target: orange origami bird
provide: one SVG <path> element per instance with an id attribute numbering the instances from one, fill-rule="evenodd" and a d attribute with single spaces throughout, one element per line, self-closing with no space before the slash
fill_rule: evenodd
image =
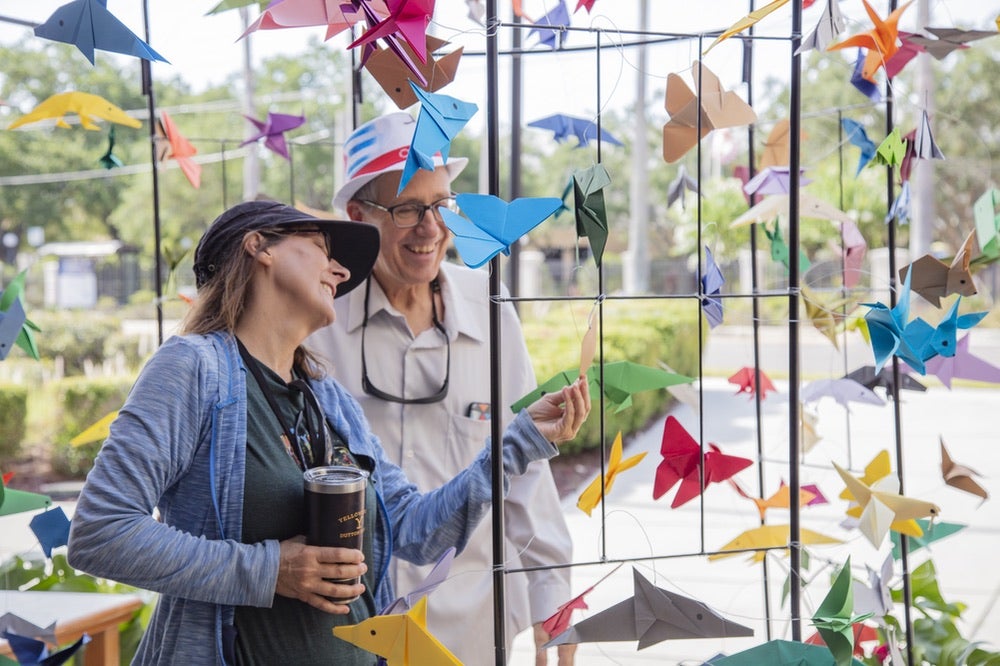
<path id="1" fill-rule="evenodd" d="M 864 79 L 873 82 L 875 74 L 880 67 L 899 50 L 898 22 L 903 12 L 912 4 L 912 0 L 892 11 L 886 19 L 882 20 L 866 0 L 862 0 L 867 13 L 874 24 L 873 29 L 850 37 L 838 43 L 828 46 L 826 50 L 838 50 L 851 47 L 858 47 L 868 49 L 862 69 L 862 75 Z"/>

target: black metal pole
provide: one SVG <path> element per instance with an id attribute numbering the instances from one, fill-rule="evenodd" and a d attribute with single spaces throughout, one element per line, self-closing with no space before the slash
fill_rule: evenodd
<path id="1" fill-rule="evenodd" d="M 790 176 L 789 199 L 789 344 L 789 408 L 794 414 L 789 420 L 789 458 L 790 526 L 789 530 L 790 560 L 790 604 L 792 639 L 799 642 L 802 638 L 801 617 L 801 534 L 800 513 L 801 509 L 799 468 L 800 462 L 800 438 L 798 418 L 799 398 L 799 250 L 800 243 L 799 228 L 800 157 L 801 113 L 801 56 L 797 53 L 801 40 L 802 10 L 801 2 L 794 1 L 792 11 L 792 28 L 789 118 L 790 147 L 789 164 Z"/>
<path id="2" fill-rule="evenodd" d="M 492 537 L 495 665 L 502 666 L 506 665 L 505 606 L 505 571 L 502 437 L 501 418 L 492 418 L 491 423 L 492 482 Z M 499 196 L 499 125 L 498 102 L 498 29 L 497 0 L 486 0 L 487 48 L 487 94 L 486 113 L 488 194 Z M 501 414 L 503 401 L 500 380 L 502 370 L 500 354 L 501 344 L 500 303 L 497 297 L 501 292 L 501 268 L 499 260 L 495 256 L 490 262 L 489 292 L 490 360 L 490 382 L 492 414 Z"/>
<path id="3" fill-rule="evenodd" d="M 160 205 L 158 174 L 156 128 L 156 110 L 154 89 L 151 70 L 151 62 L 147 59 L 141 59 L 142 85 L 142 91 L 147 99 L 151 160 L 154 236 L 154 263 L 155 267 L 154 280 L 156 297 L 155 301 L 157 324 L 157 339 L 160 346 L 163 342 L 163 292 Z M 145 36 L 145 41 L 150 44 L 150 28 L 148 0 L 143 0 L 143 16 Z"/>

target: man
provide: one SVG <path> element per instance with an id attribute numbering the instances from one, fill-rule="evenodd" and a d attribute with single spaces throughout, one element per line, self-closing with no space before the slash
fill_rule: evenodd
<path id="1" fill-rule="evenodd" d="M 464 469 L 490 433 L 490 346 L 487 272 L 443 261 L 451 237 L 437 209 L 454 206 L 450 184 L 469 160 L 453 156 L 445 166 L 436 154 L 434 171 L 419 169 L 402 191 L 396 194 L 416 122 L 408 113 L 396 112 L 375 119 L 356 129 L 345 143 L 346 182 L 335 195 L 333 205 L 351 219 L 376 225 L 381 233 L 381 249 L 370 279 L 352 294 L 336 300 L 337 323 L 315 333 L 307 344 L 328 363 L 330 371 L 357 397 L 387 453 L 421 489 L 434 488 Z M 434 592 L 428 604 L 429 629 L 468 666 L 495 664 L 493 621 L 491 521 L 485 518 L 452 566 L 449 579 Z M 513 569 L 571 562 L 572 545 L 548 464 L 543 461 L 512 482 L 505 502 L 506 566 Z M 507 641 L 532 624 L 537 645 L 548 639 L 540 623 L 571 597 L 567 567 L 513 574 L 506 576 Z M 508 404 L 537 387 L 516 311 L 509 302 L 502 307 L 501 341 L 503 398 Z M 399 594 L 419 586 L 429 569 L 393 559 L 393 579 Z M 573 646 L 560 646 L 559 665 L 572 665 Z M 506 424 L 514 416 L 507 407 L 497 416 Z M 545 651 L 539 651 L 536 664 L 546 664 Z"/>

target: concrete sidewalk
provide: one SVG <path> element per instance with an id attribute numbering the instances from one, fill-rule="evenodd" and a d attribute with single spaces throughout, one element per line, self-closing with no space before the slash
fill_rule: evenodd
<path id="1" fill-rule="evenodd" d="M 579 645 L 576 665 L 619 664 L 698 664 L 719 652 L 733 653 L 766 641 L 763 568 L 742 555 L 710 562 L 701 552 L 717 550 L 741 532 L 760 524 L 756 507 L 724 483 L 707 488 L 703 508 L 697 499 L 677 509 L 670 508 L 674 490 L 654 502 L 652 491 L 662 432 L 662 422 L 626 440 L 626 456 L 647 452 L 640 465 L 621 474 L 605 502 L 603 532 L 600 506 L 589 518 L 575 506 L 577 495 L 568 495 L 564 507 L 574 542 L 574 561 L 582 564 L 619 559 L 650 558 L 626 564 L 585 597 L 590 610 L 574 612 L 574 622 L 607 608 L 632 595 L 632 565 L 659 587 L 699 599 L 728 619 L 755 629 L 754 638 L 667 641 L 638 652 L 634 641 Z M 904 494 L 937 503 L 942 521 L 968 525 L 963 531 L 910 554 L 910 570 L 932 556 L 945 600 L 969 604 L 961 627 L 964 637 L 1000 644 L 1000 570 L 993 565 L 1000 526 L 1000 506 L 997 502 L 1000 455 L 990 417 L 1000 406 L 1000 391 L 988 388 L 946 390 L 938 384 L 924 393 L 904 391 L 900 403 L 904 448 Z M 845 485 L 830 464 L 833 460 L 861 475 L 864 466 L 882 449 L 888 449 L 896 470 L 892 402 L 880 406 L 852 403 L 850 412 L 828 397 L 815 404 L 821 441 L 802 458 L 801 483 L 816 483 L 831 503 L 803 509 L 802 526 L 845 541 L 843 545 L 809 547 L 813 565 L 802 576 L 810 582 L 802 595 L 803 638 L 814 633 L 808 619 L 829 590 L 831 565 L 843 563 L 850 554 L 856 578 L 866 579 L 865 564 L 878 569 L 892 545 L 888 540 L 877 550 L 857 531 L 841 528 L 847 503 L 837 497 Z M 755 404 L 723 379 L 709 378 L 702 387 L 704 440 L 718 444 L 726 453 L 757 459 Z M 787 476 L 788 415 L 787 384 L 775 381 L 779 392 L 769 394 L 762 404 L 762 420 L 765 490 L 770 495 Z M 943 437 L 953 459 L 982 473 L 980 481 L 994 497 L 986 502 L 944 484 L 940 470 L 939 436 Z M 787 557 L 768 555 L 771 638 L 790 638 L 789 609 L 781 604 L 781 590 L 787 576 Z M 615 568 L 611 563 L 573 567 L 573 591 L 579 594 Z M 535 664 L 529 635 L 523 634 L 516 639 L 511 662 L 518 666 Z M 672 412 L 696 440 L 699 436 L 699 415 L 683 404 Z M 750 467 L 735 477 L 751 494 L 757 492 L 756 467 Z M 788 524 L 788 510 L 769 509 L 768 524 Z M 900 565 L 897 560 L 893 587 L 899 586 Z"/>

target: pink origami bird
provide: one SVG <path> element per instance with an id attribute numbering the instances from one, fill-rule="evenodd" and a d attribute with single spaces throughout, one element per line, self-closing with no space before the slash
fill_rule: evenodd
<path id="1" fill-rule="evenodd" d="M 348 29 L 360 20 L 360 16 L 350 4 L 341 4 L 333 2 L 317 2 L 317 0 L 282 0 L 276 3 L 272 2 L 247 29 L 240 38 L 241 39 L 258 30 L 268 30 L 327 25 L 325 41 Z M 383 17 L 388 16 L 388 10 L 385 6 L 383 0 L 371 0 L 369 4 L 376 16 Z"/>
<path id="2" fill-rule="evenodd" d="M 258 133 L 241 143 L 241 146 L 258 141 L 259 139 L 264 138 L 266 147 L 286 159 L 290 159 L 287 144 L 284 133 L 300 126 L 305 123 L 306 117 L 286 114 L 268 112 L 267 116 L 265 121 L 260 121 L 248 116 L 244 116 L 258 129 Z"/>
<path id="3" fill-rule="evenodd" d="M 196 148 L 178 131 L 167 111 L 160 110 L 160 119 L 155 129 L 157 142 L 157 162 L 161 162 L 167 159 L 174 159 L 189 182 L 196 189 L 200 188 L 201 166 L 192 159 L 197 152 Z"/>
<path id="4" fill-rule="evenodd" d="M 401 38 L 408 44 L 422 63 L 427 62 L 426 43 L 426 30 L 434 12 L 435 0 L 386 0 L 385 4 L 389 11 L 388 17 L 378 21 L 371 21 L 369 12 L 369 29 L 348 46 L 349 48 L 369 44 L 377 39 L 384 39 L 396 53 L 398 45 L 397 39 Z M 422 85 L 426 85 L 426 81 L 419 72 L 415 72 Z M 362 7 L 368 8 L 370 0 L 360 0 Z M 405 62 L 409 58 L 401 57 Z"/>

